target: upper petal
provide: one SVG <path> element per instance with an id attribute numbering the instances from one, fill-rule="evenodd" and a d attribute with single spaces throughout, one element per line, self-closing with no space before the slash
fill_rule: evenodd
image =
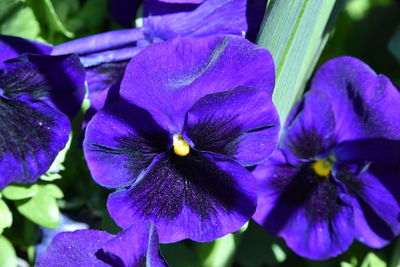
<path id="1" fill-rule="evenodd" d="M 170 39 L 176 37 L 204 37 L 219 34 L 231 34 L 244 37 L 247 30 L 246 13 L 246 0 L 209 0 L 205 1 L 191 0 L 191 4 L 197 1 L 198 6 L 193 5 L 182 5 L 183 1 L 179 4 L 161 4 L 154 1 L 145 1 L 145 8 L 150 15 L 144 18 L 143 24 L 147 35 L 151 38 L 156 38 L 164 40 Z M 182 6 L 188 7 L 185 10 L 181 10 Z M 186 10 L 193 6 L 194 10 Z"/>
<path id="2" fill-rule="evenodd" d="M 12 36 L 0 35 L 0 69 L 3 68 L 3 62 L 7 60 L 18 56 L 24 53 L 41 54 L 47 55 L 51 53 L 52 47 L 48 45 L 31 40 Z"/>
<path id="3" fill-rule="evenodd" d="M 29 94 L 34 97 L 43 100 L 50 105 L 56 107 L 71 118 L 77 113 L 81 106 L 86 91 L 85 82 L 85 71 L 77 55 L 57 56 L 35 55 L 25 54 L 21 56 L 10 60 L 4 63 L 4 72 L 0 74 L 0 88 L 2 88 L 6 97 L 15 97 L 21 94 Z"/>
<path id="4" fill-rule="evenodd" d="M 292 111 L 289 117 L 290 121 L 287 122 L 282 139 L 282 148 L 293 153 L 296 157 L 304 159 L 309 159 L 326 152 L 335 144 L 335 137 L 334 133 L 335 125 L 335 119 L 328 95 L 323 92 L 315 91 L 310 91 L 305 94 L 303 99 Z"/>
<path id="5" fill-rule="evenodd" d="M 96 182 L 102 185 L 110 187 L 119 187 L 128 185 L 134 182 L 139 174 L 150 164 L 156 155 L 166 150 L 168 143 L 168 134 L 156 124 L 149 113 L 121 99 L 107 106 L 96 114 L 88 124 L 83 145 L 86 160 L 92 175 Z"/>
<path id="6" fill-rule="evenodd" d="M 135 184 L 128 190 L 117 192 L 110 195 L 107 206 L 112 218 L 122 227 L 127 227 L 136 221 L 144 218 L 153 222 L 157 227 L 161 242 L 173 242 L 188 238 L 196 241 L 207 242 L 237 230 L 249 219 L 255 210 L 256 198 L 256 190 L 254 178 L 246 169 L 233 161 L 215 154 L 192 152 L 187 156 L 183 157 L 175 155 L 171 151 L 159 156 Z"/>
<path id="7" fill-rule="evenodd" d="M 2 126 L 0 130 L 0 190 L 10 182 L 23 183 L 31 183 L 36 181 L 41 175 L 45 173 L 53 162 L 59 151 L 63 149 L 68 139 L 70 128 L 70 124 L 68 119 L 65 115 L 51 107 L 42 101 L 35 99 L 28 95 L 24 94 L 19 96 L 14 99 L 7 99 L 0 96 L 0 121 Z"/>
<path id="8" fill-rule="evenodd" d="M 218 36 L 199 39 L 179 38 L 165 42 L 154 44 L 135 56 L 128 65 L 121 86 L 120 95 L 128 101 L 149 111 L 155 120 L 163 127 L 173 133 L 181 132 L 183 127 L 185 117 L 188 110 L 198 99 L 208 94 L 227 90 L 242 85 L 258 88 L 271 94 L 274 86 L 274 71 L 272 59 L 268 51 L 254 45 L 242 38 L 230 36 Z"/>
<path id="9" fill-rule="evenodd" d="M 325 93 L 329 95 L 336 122 L 336 130 L 339 141 L 363 138 L 371 138 L 378 137 L 399 139 L 400 133 L 399 124 L 393 123 L 400 118 L 400 94 L 388 78 L 382 75 L 378 75 L 364 63 L 356 58 L 348 57 L 340 57 L 329 61 L 318 70 L 312 82 L 311 90 Z"/>
<path id="10" fill-rule="evenodd" d="M 79 55 L 84 66 L 87 67 L 95 66 L 103 63 L 120 61 L 124 60 L 128 60 L 142 49 L 144 49 L 137 43 L 144 40 L 143 32 L 141 28 L 136 28 L 132 29 L 126 29 L 106 32 L 85 37 L 77 39 L 55 46 L 52 52 L 52 55 L 62 55 L 74 53 Z"/>
<path id="11" fill-rule="evenodd" d="M 208 95 L 198 100 L 188 112 L 184 132 L 193 143 L 195 149 L 203 151 L 209 151 L 230 157 L 243 165 L 253 165 L 267 158 L 276 147 L 279 131 L 279 118 L 276 110 L 271 98 L 271 95 L 262 90 L 241 86 L 231 90 Z"/>

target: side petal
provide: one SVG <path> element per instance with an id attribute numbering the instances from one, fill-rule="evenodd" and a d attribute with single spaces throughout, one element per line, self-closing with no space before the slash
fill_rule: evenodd
<path id="1" fill-rule="evenodd" d="M 387 180 L 391 181 L 392 190 L 397 192 L 397 197 L 399 196 L 398 189 L 400 185 L 398 181 L 398 172 L 394 172 L 390 175 L 387 170 L 379 171 L 379 168 L 372 168 L 352 179 L 357 179 L 358 188 L 353 187 L 354 215 L 356 234 L 356 238 L 361 242 L 369 246 L 377 248 L 383 247 L 400 234 L 400 205 L 398 201 L 387 188 L 388 184 L 383 183 L 382 180 Z"/>
<path id="2" fill-rule="evenodd" d="M 230 157 L 242 165 L 254 165 L 267 158 L 275 148 L 277 143 L 279 131 L 279 118 L 275 107 L 269 94 L 262 90 L 241 86 L 228 91 L 208 95 L 198 100 L 188 112 L 184 132 L 193 143 L 195 149 L 203 151 L 209 151 Z"/>
<path id="3" fill-rule="evenodd" d="M 215 154 L 193 152 L 185 157 L 179 157 L 170 152 L 160 155 L 130 189 L 114 193 L 109 196 L 107 207 L 113 219 L 122 227 L 127 227 L 136 221 L 145 219 L 153 222 L 157 227 L 161 242 L 174 242 L 187 238 L 202 242 L 208 242 L 237 230 L 248 220 L 254 212 L 256 203 L 256 188 L 254 178 L 245 168 L 230 160 Z"/>
<path id="4" fill-rule="evenodd" d="M 40 54 L 47 55 L 51 53 L 52 47 L 49 45 L 41 43 L 31 40 L 12 36 L 0 35 L 0 69 L 4 68 L 3 62 L 7 60 L 18 56 L 24 53 Z"/>
<path id="5" fill-rule="evenodd" d="M 114 238 L 103 244 L 100 250 L 96 252 L 96 256 L 106 262 L 111 264 L 117 262 L 123 263 L 120 266 L 153 266 L 157 267 L 168 266 L 160 252 L 157 232 L 155 227 L 151 223 L 140 221 L 136 222 L 127 229 L 121 232 Z"/>
<path id="6" fill-rule="evenodd" d="M 259 199 L 256 212 L 252 218 L 270 233 L 284 238 L 287 244 L 293 251 L 302 256 L 311 259 L 320 260 L 335 256 L 347 250 L 354 238 L 353 212 L 348 202 L 343 200 L 343 193 L 334 181 L 321 181 L 309 171 L 309 166 L 305 165 L 293 166 L 287 163 L 285 156 L 281 151 L 276 151 L 270 159 L 256 167 L 252 173 L 257 179 L 259 187 Z"/>
<path id="7" fill-rule="evenodd" d="M 186 113 L 197 100 L 208 94 L 229 90 L 241 85 L 262 89 L 271 94 L 274 86 L 274 70 L 272 58 L 267 50 L 257 47 L 243 38 L 230 36 L 215 36 L 201 39 L 183 38 L 178 38 L 168 41 L 154 44 L 141 52 L 131 60 L 127 67 L 121 86 L 120 95 L 131 103 L 147 110 L 159 124 L 173 134 L 182 131 Z"/>
<path id="8" fill-rule="evenodd" d="M 89 93 L 88 97 L 91 103 L 91 108 L 96 112 L 102 108 L 107 102 L 112 101 L 117 99 L 119 94 L 119 88 L 126 66 L 128 62 L 124 61 L 122 62 L 117 62 L 101 64 L 87 69 L 86 74 L 87 72 L 86 78 L 87 80 Z"/>
<path id="9" fill-rule="evenodd" d="M 119 187 L 126 186 L 134 182 L 139 174 L 150 164 L 156 155 L 166 150 L 168 143 L 168 134 L 156 124 L 150 115 L 144 110 L 130 104 L 122 100 L 120 100 L 107 106 L 96 114 L 88 124 L 83 145 L 86 160 L 92 175 L 96 182 L 104 186 L 111 187 Z"/>
<path id="10" fill-rule="evenodd" d="M 3 90 L 6 97 L 14 97 L 25 93 L 39 99 L 43 100 L 50 105 L 57 108 L 67 115 L 71 118 L 77 113 L 81 106 L 85 93 L 85 71 L 79 59 L 76 55 L 60 56 L 56 56 L 34 55 L 26 54 L 3 63 L 5 72 L 1 74 L 0 86 Z"/>
<path id="11" fill-rule="evenodd" d="M 152 1 L 145 1 L 145 7 L 151 15 L 144 18 L 143 23 L 146 33 L 151 39 L 155 38 L 165 40 L 171 39 L 177 37 L 204 37 L 219 34 L 231 34 L 243 37 L 247 31 L 246 12 L 246 0 L 210 0 L 204 1 L 192 0 L 192 4 L 196 1 L 199 5 L 189 12 L 181 12 L 179 4 L 171 5 L 161 5 Z M 176 9 L 172 14 L 170 9 Z"/>
<path id="12" fill-rule="evenodd" d="M 388 78 L 382 75 L 378 75 L 367 65 L 358 59 L 350 57 L 340 57 L 329 61 L 318 70 L 312 82 L 311 91 L 325 92 L 329 96 L 336 121 L 336 131 L 341 141 L 365 138 L 373 138 L 378 137 L 392 139 L 399 139 L 400 133 L 399 124 L 392 123 L 400 118 L 400 94 Z"/>
<path id="13" fill-rule="evenodd" d="M 53 162 L 59 151 L 63 149 L 68 139 L 70 130 L 70 123 L 68 119 L 65 115 L 51 107 L 42 101 L 35 99 L 28 95 L 22 95 L 12 100 L 0 97 L 0 121 L 2 126 L 0 132 L 0 189 L 11 182 L 22 183 L 31 183 L 36 181 L 40 176 L 46 172 Z"/>
<path id="14" fill-rule="evenodd" d="M 335 137 L 334 133 L 335 125 L 335 118 L 330 104 L 330 100 L 324 92 L 312 91 L 308 91 L 305 95 L 301 103 L 297 105 L 296 114 L 290 114 L 291 120 L 284 129 L 284 134 L 282 140 L 282 148 L 289 151 L 299 158 L 305 159 L 309 159 L 327 151 L 335 142 Z"/>
<path id="15" fill-rule="evenodd" d="M 98 249 L 106 242 L 115 236 L 103 231 L 93 230 L 78 230 L 73 232 L 63 232 L 57 235 L 45 252 L 40 255 L 35 266 L 44 267 L 52 266 L 57 267 L 94 266 L 105 267 L 110 266 L 97 258 L 95 254 Z"/>

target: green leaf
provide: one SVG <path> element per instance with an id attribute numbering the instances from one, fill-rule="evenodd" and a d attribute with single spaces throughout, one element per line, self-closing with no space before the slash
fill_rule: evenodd
<path id="1" fill-rule="evenodd" d="M 27 38 L 40 40 L 40 27 L 34 14 L 31 8 L 29 8 L 23 0 L 0 0 L 0 34 L 17 36 Z"/>
<path id="2" fill-rule="evenodd" d="M 3 230 L 3 229 L 11 226 L 12 224 L 12 214 L 4 200 L 3 201 L 0 197 L 0 235 Z"/>
<path id="3" fill-rule="evenodd" d="M 362 261 L 361 267 L 385 267 L 388 265 L 380 258 L 374 253 L 373 252 L 369 252 L 366 256 L 363 262 Z"/>
<path id="4" fill-rule="evenodd" d="M 42 33 L 46 40 L 53 42 L 56 33 L 60 33 L 69 38 L 73 38 L 74 34 L 66 29 L 56 13 L 51 0 L 26 0 L 27 4 L 34 12 L 39 22 L 41 27 Z"/>
<path id="5" fill-rule="evenodd" d="M 284 122 L 293 104 L 302 93 L 307 82 L 324 47 L 333 24 L 332 22 L 345 3 L 345 0 L 326 0 L 322 1 L 302 0 L 292 1 L 272 0 L 269 1 L 257 43 L 271 52 L 275 63 L 276 71 L 276 84 L 273 96 L 273 100 L 278 110 L 282 122 Z"/>
<path id="6" fill-rule="evenodd" d="M 179 267 L 195 267 L 199 266 L 199 259 L 196 255 L 194 251 L 187 246 L 185 241 L 175 243 L 167 244 L 160 244 L 160 248 L 163 254 L 170 266 Z"/>
<path id="7" fill-rule="evenodd" d="M 49 228 L 55 228 L 58 226 L 60 219 L 60 212 L 57 203 L 56 199 L 63 196 L 62 192 L 56 185 L 50 184 L 42 185 L 44 184 L 38 184 L 38 191 L 36 195 L 29 199 L 19 200 L 15 201 L 16 206 L 18 211 L 24 216 L 33 222 L 42 226 Z"/>
<path id="8" fill-rule="evenodd" d="M 62 177 L 59 173 L 61 171 L 65 170 L 65 168 L 63 164 L 67 153 L 70 148 L 72 140 L 72 133 L 70 133 L 68 141 L 66 145 L 63 150 L 60 151 L 52 164 L 49 169 L 46 173 L 40 177 L 41 180 L 46 181 L 53 181 L 59 179 L 63 178 Z"/>
<path id="9" fill-rule="evenodd" d="M 0 266 L 15 267 L 17 266 L 17 260 L 16 253 L 12 245 L 4 236 L 0 236 Z"/>
<path id="10" fill-rule="evenodd" d="M 397 239 L 393 252 L 392 258 L 390 262 L 390 267 L 396 267 L 400 266 L 400 239 Z"/>
<path id="11" fill-rule="evenodd" d="M 391 38 L 388 46 L 389 50 L 399 63 L 400 61 L 400 26 L 399 24 L 396 31 Z"/>
<path id="12" fill-rule="evenodd" d="M 20 200 L 30 198 L 37 194 L 38 192 L 39 186 L 36 184 L 29 184 L 25 185 L 21 184 L 10 184 L 4 188 L 2 192 L 5 198 L 9 199 L 10 200 Z"/>
<path id="13" fill-rule="evenodd" d="M 284 245 L 281 239 L 276 238 L 269 235 L 267 233 L 262 227 L 253 222 L 250 222 L 247 230 L 244 232 L 240 242 L 237 249 L 237 253 L 235 261 L 236 262 L 245 267 L 249 266 L 273 266 L 285 262 L 288 254 L 288 249 Z"/>

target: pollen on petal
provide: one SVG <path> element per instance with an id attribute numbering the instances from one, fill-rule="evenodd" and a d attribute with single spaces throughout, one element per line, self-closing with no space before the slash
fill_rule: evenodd
<path id="1" fill-rule="evenodd" d="M 189 154 L 190 150 L 190 145 L 184 140 L 183 136 L 179 133 L 173 135 L 173 149 L 175 154 L 179 156 L 185 156 Z"/>
<path id="2" fill-rule="evenodd" d="M 332 164 L 329 160 L 325 159 L 321 159 L 314 162 L 311 166 L 313 170 L 318 176 L 324 177 L 328 178 L 332 170 Z"/>

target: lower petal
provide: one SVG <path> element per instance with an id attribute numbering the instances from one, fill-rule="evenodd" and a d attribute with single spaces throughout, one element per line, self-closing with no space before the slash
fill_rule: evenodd
<path id="1" fill-rule="evenodd" d="M 22 95 L 14 99 L 7 99 L 0 97 L 0 122 L 1 126 L 0 133 L 0 189 L 11 182 L 22 183 L 30 183 L 34 182 L 42 175 L 46 172 L 53 162 L 59 151 L 63 149 L 68 139 L 70 130 L 70 123 L 68 119 L 65 115 L 51 107 L 42 101 L 33 98 L 28 95 Z"/>
<path id="2" fill-rule="evenodd" d="M 399 220 L 400 212 L 400 204 L 377 176 L 368 171 L 359 175 L 356 179 L 360 179 L 361 184 L 360 188 L 354 197 L 354 217 L 356 229 L 356 236 L 359 241 L 372 247 L 379 248 L 386 245 L 400 233 L 400 224 Z M 397 174 L 387 178 L 394 180 L 398 180 Z M 393 188 L 399 188 L 399 184 L 397 181 L 397 185 Z"/>
<path id="3" fill-rule="evenodd" d="M 257 166 L 252 173 L 257 178 L 259 187 L 259 199 L 256 212 L 252 217 L 270 233 L 284 238 L 288 246 L 295 252 L 304 257 L 321 260 L 343 253 L 350 245 L 354 238 L 352 221 L 353 215 L 351 207 L 341 199 L 342 193 L 333 180 L 318 181 L 306 165 L 300 165 L 294 166 L 289 164 L 283 152 L 278 149 L 269 160 Z"/>
<path id="4" fill-rule="evenodd" d="M 207 242 L 223 236 L 237 230 L 248 220 L 254 212 L 256 203 L 256 190 L 254 178 L 247 170 L 238 164 L 226 158 L 213 154 L 192 151 L 190 156 L 183 157 L 177 156 L 170 152 L 163 154 L 156 158 L 146 172 L 129 190 L 117 192 L 110 195 L 107 206 L 111 215 L 118 225 L 125 228 L 141 218 L 152 221 L 157 227 L 161 242 L 173 242 L 188 238 L 196 241 Z"/>

